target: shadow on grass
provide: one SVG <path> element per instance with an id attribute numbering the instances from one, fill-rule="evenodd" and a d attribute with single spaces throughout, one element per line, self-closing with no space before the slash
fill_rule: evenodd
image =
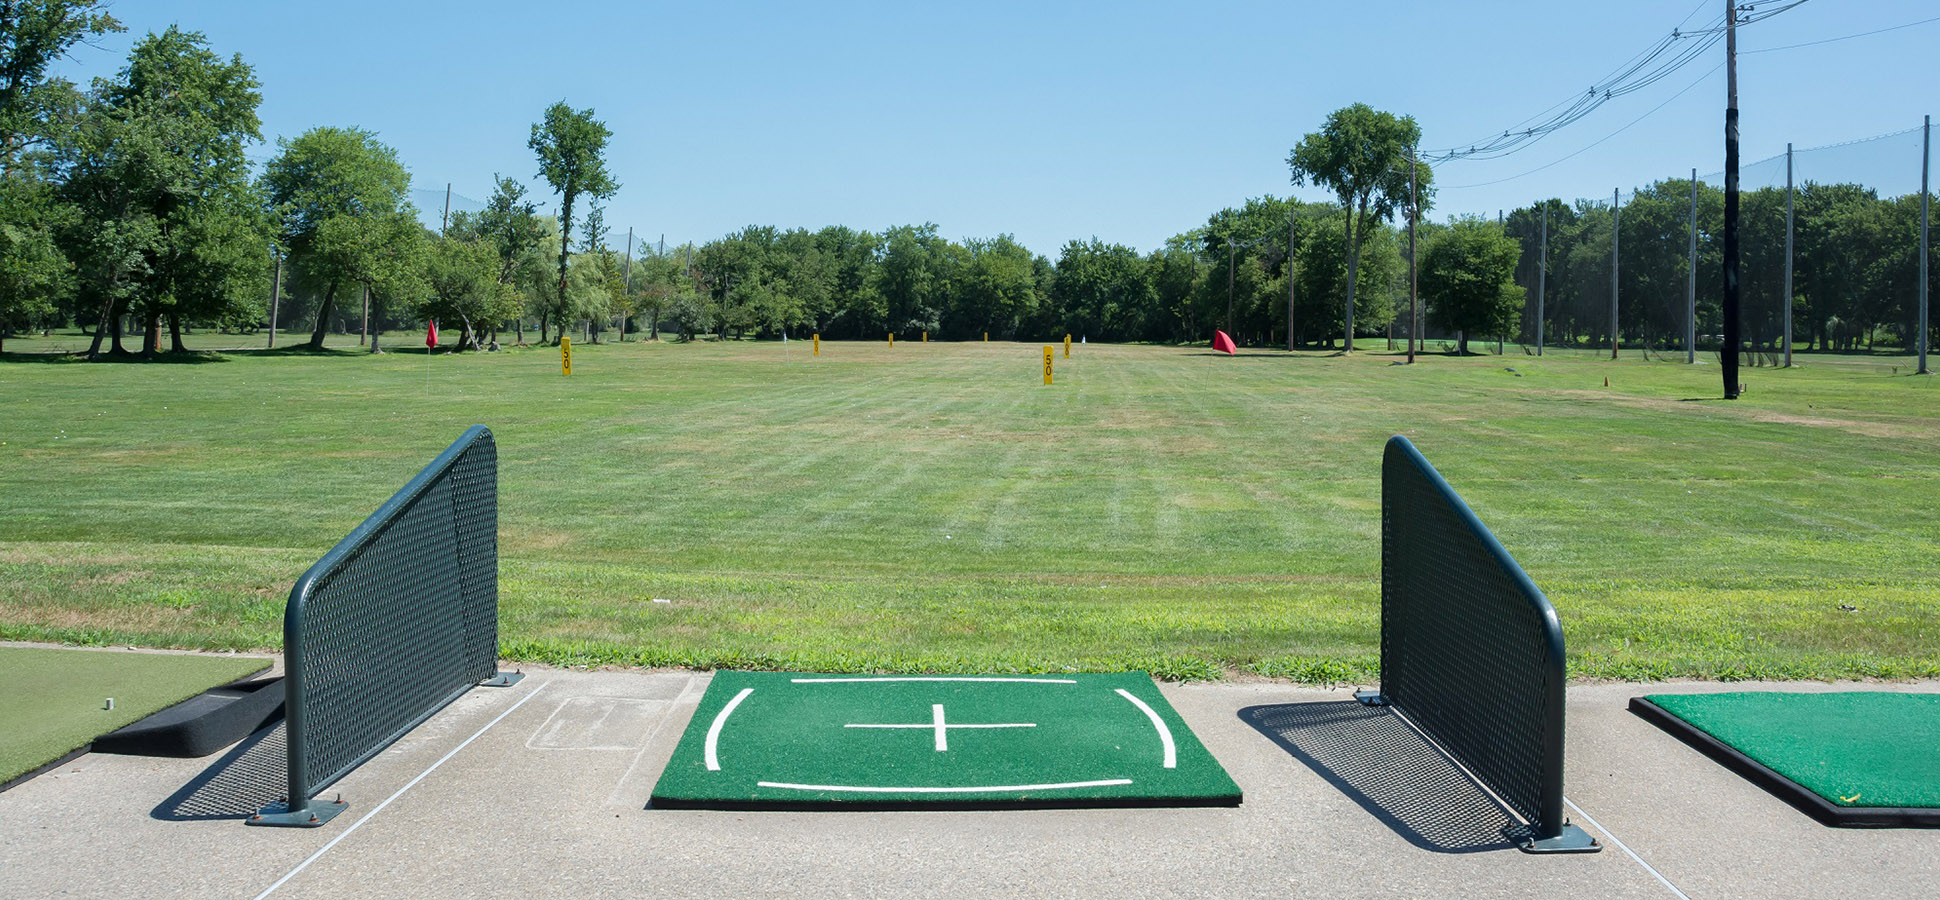
<path id="1" fill-rule="evenodd" d="M 1436 853 L 1463 854 L 1515 849 L 1520 826 L 1451 762 L 1387 708 L 1372 707 L 1350 700 L 1247 707 L 1238 716 L 1302 763 L 1412 845 Z"/>
<path id="2" fill-rule="evenodd" d="M 200 821 L 247 818 L 268 805 L 283 800 L 287 791 L 285 724 L 280 719 L 275 724 L 264 728 L 244 739 L 151 811 L 151 818 L 166 821 Z"/>
<path id="3" fill-rule="evenodd" d="M 144 356 L 138 353 L 114 354 L 105 352 L 93 361 L 88 360 L 85 352 L 34 352 L 28 353 L 0 352 L 0 364 L 88 364 L 193 365 L 227 362 L 222 353 L 211 351 L 184 351 L 180 352 L 166 352 L 152 356 Z"/>

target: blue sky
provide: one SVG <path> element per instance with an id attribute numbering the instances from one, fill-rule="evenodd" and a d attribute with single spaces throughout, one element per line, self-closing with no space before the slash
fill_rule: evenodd
<path id="1" fill-rule="evenodd" d="M 1216 8 L 1154 3 L 610 3 L 123 0 L 112 9 L 131 31 L 76 51 L 61 73 L 78 79 L 117 70 L 136 36 L 174 24 L 204 32 L 218 53 L 241 53 L 262 80 L 265 145 L 322 124 L 363 126 L 397 149 L 420 189 L 483 200 L 500 172 L 545 192 L 526 142 L 531 125 L 554 100 L 592 108 L 614 131 L 608 164 L 623 185 L 607 212 L 619 242 L 630 225 L 648 240 L 706 240 L 749 224 L 870 228 L 933 221 L 952 239 L 1008 234 L 1053 259 L 1065 240 L 1095 237 L 1148 250 L 1221 208 L 1264 194 L 1324 197 L 1289 185 L 1286 154 L 1333 109 L 1358 101 L 1418 119 L 1426 147 L 1457 145 L 1505 129 L 1600 80 L 1682 21 L 1693 26 L 1722 14 L 1722 3 L 1667 0 L 1608 2 L 1230 3 Z M 1935 106 L 1940 21 L 1808 48 L 1749 53 L 1940 17 L 1933 0 L 1816 0 L 1739 32 L 1745 159 L 1912 128 Z M 1433 214 L 1486 213 L 1544 196 L 1601 197 L 1661 178 L 1721 169 L 1724 77 L 1718 52 L 1505 160 L 1450 162 L 1437 171 L 1444 190 Z M 1873 180 L 1883 154 L 1917 180 L 1917 134 L 1878 153 L 1847 155 L 1853 178 Z"/>

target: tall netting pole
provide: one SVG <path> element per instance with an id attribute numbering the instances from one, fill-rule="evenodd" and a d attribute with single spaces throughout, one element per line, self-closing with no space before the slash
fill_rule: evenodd
<path id="1" fill-rule="evenodd" d="M 1725 0 L 1726 11 L 1727 77 L 1728 104 L 1725 121 L 1725 186 L 1723 234 L 1723 275 L 1722 322 L 1723 342 L 1720 355 L 1724 399 L 1736 399 L 1740 393 L 1738 373 L 1738 351 L 1740 338 L 1739 257 L 1738 217 L 1739 213 L 1739 120 L 1737 81 L 1735 63 L 1735 27 L 1738 15 L 1736 0 Z"/>
<path id="2" fill-rule="evenodd" d="M 1536 354 L 1542 357 L 1544 345 L 1545 305 L 1546 293 L 1548 218 L 1548 203 L 1546 199 L 1542 203 L 1542 213 L 1539 252 L 1539 270 L 1537 300 L 1537 312 L 1535 326 Z"/>
<path id="3" fill-rule="evenodd" d="M 1783 288 L 1783 366 L 1790 368 L 1793 364 L 1793 283 L 1794 261 L 1794 193 L 1792 144 L 1788 141 L 1786 155 L 1786 225 Z"/>
<path id="4" fill-rule="evenodd" d="M 1923 138 L 1921 194 L 1921 223 L 1918 276 L 1918 319 L 1917 332 L 1918 374 L 1931 374 L 1928 367 L 1929 323 L 1929 278 L 1928 271 L 1930 136 L 1930 115 L 1923 117 Z"/>
<path id="5" fill-rule="evenodd" d="M 1697 274 L 1697 237 L 1698 233 L 1697 210 L 1697 171 L 1694 167 L 1691 174 L 1688 260 L 1687 271 L 1687 315 L 1685 341 L 1687 353 L 1687 364 L 1696 364 L 1696 296 Z"/>
<path id="6" fill-rule="evenodd" d="M 1610 324 L 1611 360 L 1617 359 L 1620 345 L 1619 338 L 1619 272 L 1620 256 L 1619 252 L 1620 232 L 1620 190 L 1613 188 L 1612 223 L 1611 281 L 1610 290 Z"/>

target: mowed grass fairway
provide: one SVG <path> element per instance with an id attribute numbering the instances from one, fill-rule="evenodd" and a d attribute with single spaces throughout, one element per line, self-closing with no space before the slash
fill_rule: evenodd
<path id="1" fill-rule="evenodd" d="M 1410 368 L 1380 350 L 1347 357 L 1255 351 L 1231 359 L 1196 348 L 1077 345 L 1044 387 L 1038 343 L 825 343 L 820 359 L 802 342 L 575 345 L 573 377 L 561 377 L 556 348 L 467 355 L 230 353 L 189 364 L 79 363 L 8 354 L 0 370 L 0 638 L 236 649 L 276 648 L 290 582 L 471 423 L 492 427 L 501 457 L 501 638 L 506 656 L 554 663 L 923 672 L 1145 669 L 1175 679 L 1253 673 L 1316 681 L 1371 681 L 1378 647 L 1380 452 L 1390 433 L 1410 435 L 1560 608 L 1575 675 L 1593 677 L 1940 677 L 1940 383 L 1807 356 L 1798 370 L 1745 369 L 1749 395 L 1730 404 L 1717 397 L 1717 366 L 1569 358 L 1431 356 Z"/>

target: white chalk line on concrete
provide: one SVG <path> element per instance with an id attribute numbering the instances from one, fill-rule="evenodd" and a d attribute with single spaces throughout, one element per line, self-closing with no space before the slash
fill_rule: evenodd
<path id="1" fill-rule="evenodd" d="M 607 798 L 607 805 L 626 804 L 623 793 L 627 783 L 638 769 L 644 756 L 653 746 L 653 741 L 669 719 L 673 717 L 674 710 L 681 706 L 686 700 L 696 679 L 690 675 L 686 679 L 679 694 L 669 702 L 669 709 L 658 718 L 629 765 Z"/>
<path id="2" fill-rule="evenodd" d="M 1601 825 L 1566 796 L 1563 801 L 1585 821 L 1601 833 L 1620 849 L 1629 856 L 1678 897 L 1682 900 L 1692 900 L 1685 893 L 1661 873 L 1644 860 L 1609 830 Z"/>
<path id="3" fill-rule="evenodd" d="M 543 691 L 551 682 L 542 683 L 400 788 L 302 862 L 256 896 L 255 900 L 263 900 L 325 854 L 434 771 L 521 706 Z"/>

